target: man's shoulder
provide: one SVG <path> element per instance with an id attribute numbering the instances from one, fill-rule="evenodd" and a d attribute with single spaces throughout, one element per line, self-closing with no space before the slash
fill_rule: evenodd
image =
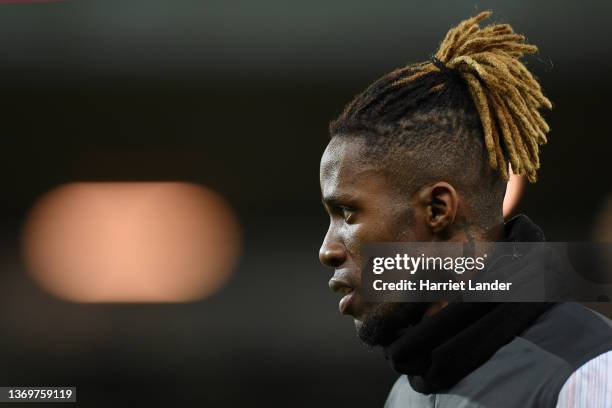
<path id="1" fill-rule="evenodd" d="M 609 407 L 612 403 L 612 351 L 609 351 L 589 361 L 573 373 L 568 379 L 561 390 L 558 397 L 556 408 L 586 407 L 595 408 L 600 408 Z"/>
<path id="2" fill-rule="evenodd" d="M 520 337 L 532 343 L 544 352 L 549 353 L 564 361 L 571 366 L 574 370 L 593 358 L 612 349 L 612 321 L 604 316 L 575 302 L 563 302 L 556 305 L 537 319 Z"/>
<path id="3" fill-rule="evenodd" d="M 501 348 L 486 362 L 463 379 L 449 390 L 429 395 L 418 393 L 411 386 L 408 377 L 403 375 L 396 381 L 387 400 L 385 407 L 390 408 L 402 406 L 432 407 L 436 406 L 461 407 L 477 407 L 504 406 L 510 402 L 515 402 L 524 406 L 554 406 L 561 389 L 571 375 L 585 363 L 602 354 L 612 350 L 612 321 L 596 312 L 576 303 L 559 303 L 540 316 L 529 329 Z"/>
<path id="4" fill-rule="evenodd" d="M 413 406 L 418 407 L 467 407 L 474 408 L 504 406 L 550 406 L 550 402 L 556 400 L 556 395 L 568 376 L 572 374 L 572 369 L 567 363 L 553 355 L 542 350 L 536 345 L 520 337 L 516 338 L 501 348 L 488 360 L 449 389 L 440 391 L 435 394 L 425 395 L 414 390 L 407 376 L 401 376 L 396 382 L 387 400 L 386 408 Z"/>

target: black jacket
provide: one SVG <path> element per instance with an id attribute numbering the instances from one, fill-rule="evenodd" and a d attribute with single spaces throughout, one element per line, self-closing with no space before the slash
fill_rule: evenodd
<path id="1" fill-rule="evenodd" d="M 612 321 L 576 303 L 567 302 L 554 304 L 524 303 L 476 304 L 472 303 L 451 304 L 430 319 L 415 326 L 416 330 L 406 332 L 384 350 L 395 370 L 404 374 L 396 382 L 384 407 L 454 407 L 555 407 L 559 393 L 567 380 L 577 369 L 590 360 L 612 349 Z M 541 229 L 525 216 L 518 216 L 506 224 L 506 237 L 508 241 L 529 242 L 544 241 Z M 460 329 L 449 331 L 445 328 L 458 320 L 465 322 Z"/>

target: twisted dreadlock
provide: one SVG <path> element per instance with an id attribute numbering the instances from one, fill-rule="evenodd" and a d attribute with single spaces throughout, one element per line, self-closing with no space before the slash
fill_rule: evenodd
<path id="1" fill-rule="evenodd" d="M 478 171 L 473 162 L 485 153 L 489 160 L 483 159 L 504 182 L 508 179 L 508 167 L 515 174 L 524 175 L 532 182 L 536 181 L 539 166 L 539 145 L 545 144 L 549 127 L 538 111 L 540 107 L 552 108 L 551 102 L 543 95 L 540 85 L 520 60 L 523 55 L 535 53 L 538 47 L 525 43 L 524 35 L 516 34 L 509 24 L 495 24 L 480 28 L 479 23 L 490 15 L 491 11 L 485 11 L 460 23 L 449 31 L 431 61 L 407 66 L 391 72 L 375 82 L 350 102 L 340 116 L 329 125 L 332 136 L 357 134 L 365 136 L 374 145 L 385 146 L 387 152 L 404 147 L 413 152 L 426 148 L 425 156 L 429 161 L 429 169 L 434 167 L 448 176 Z M 435 163 L 436 149 L 440 163 Z"/>

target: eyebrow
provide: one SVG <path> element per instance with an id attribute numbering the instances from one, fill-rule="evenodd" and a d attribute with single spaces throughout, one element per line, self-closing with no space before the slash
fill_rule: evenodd
<path id="1" fill-rule="evenodd" d="M 334 194 L 327 196 L 323 196 L 321 199 L 323 204 L 329 206 L 333 207 L 337 207 L 342 206 L 342 203 L 345 203 L 349 202 L 354 201 L 353 197 L 346 194 Z"/>

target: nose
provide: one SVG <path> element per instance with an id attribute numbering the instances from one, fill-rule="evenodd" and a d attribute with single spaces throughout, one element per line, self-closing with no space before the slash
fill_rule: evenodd
<path id="1" fill-rule="evenodd" d="M 330 267 L 337 268 L 345 262 L 346 258 L 346 250 L 343 244 L 336 240 L 332 239 L 330 233 L 328 232 L 319 251 L 319 258 L 321 263 L 326 266 Z"/>

